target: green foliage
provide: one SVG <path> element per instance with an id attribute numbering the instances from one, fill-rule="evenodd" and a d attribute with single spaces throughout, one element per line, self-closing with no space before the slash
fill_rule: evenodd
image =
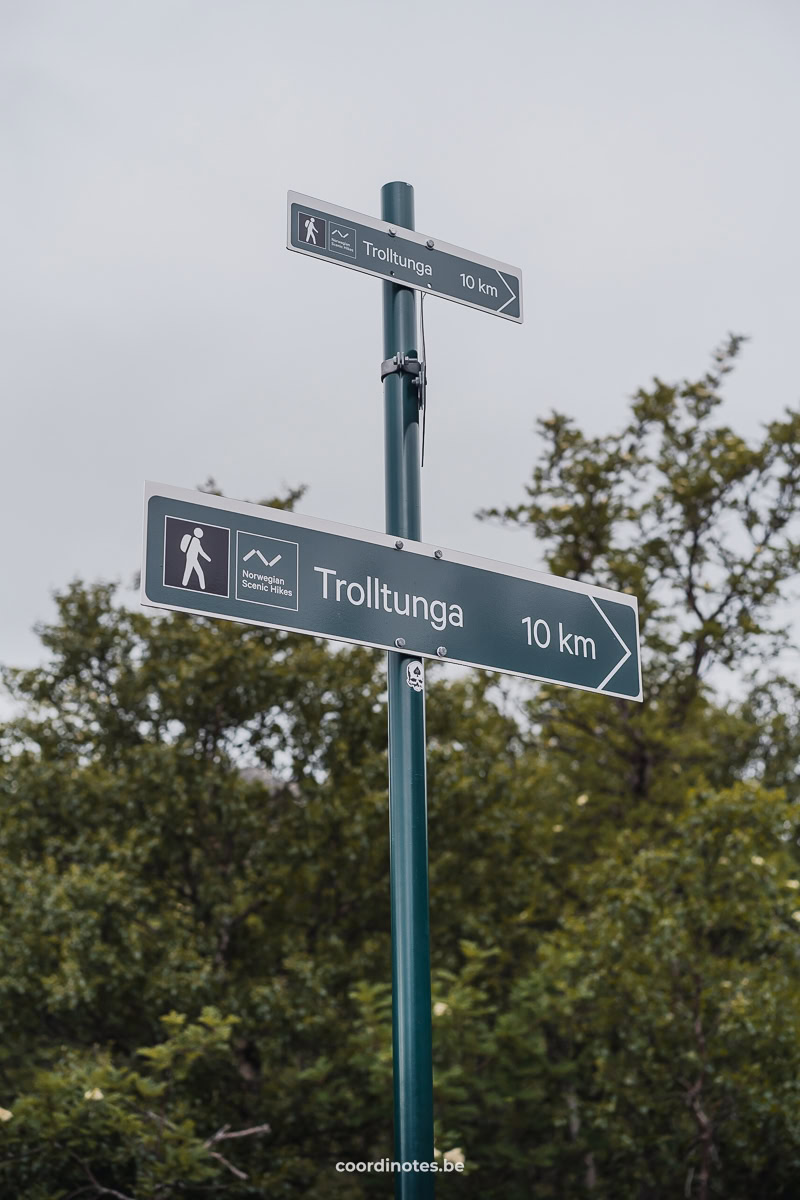
<path id="1" fill-rule="evenodd" d="M 187 1023 L 184 1014 L 170 1013 L 161 1018 L 166 1040 L 138 1051 L 141 1067 L 115 1065 L 109 1050 L 63 1048 L 56 1065 L 31 1072 L 28 1092 L 20 1095 L 15 1103 L 13 1121 L 4 1138 L 6 1178 L 13 1178 L 18 1195 L 43 1198 L 92 1191 L 101 1195 L 105 1180 L 133 1177 L 142 1196 L 170 1195 L 177 1179 L 188 1185 L 219 1179 L 220 1165 L 236 1172 L 216 1148 L 230 1136 L 225 1126 L 205 1137 L 197 1129 L 209 1126 L 211 1117 L 194 1097 L 206 1087 L 219 1062 L 229 1056 L 229 1042 L 235 1018 L 224 1018 L 209 1006 L 195 1023 Z M 267 1125 L 247 1132 L 255 1137 L 270 1132 Z"/>
<path id="2" fill-rule="evenodd" d="M 755 785 L 740 784 L 724 792 L 693 792 L 658 847 L 637 846 L 627 831 L 619 838 L 618 853 L 582 875 L 580 902 L 566 906 L 557 929 L 539 940 L 534 971 L 520 975 L 495 1026 L 491 1062 L 512 1114 L 511 1137 L 500 1113 L 493 1135 L 493 1171 L 506 1169 L 508 1195 L 655 1197 L 686 1187 L 730 1197 L 791 1196 L 800 1177 L 800 1130 L 797 1125 L 800 1049 L 797 881 L 791 876 L 794 855 L 786 839 L 786 823 L 797 825 L 798 807 Z M 521 1130 L 537 1130 L 534 1154 L 520 1146 Z"/>
<path id="3" fill-rule="evenodd" d="M 797 686 L 773 670 L 775 651 L 790 644 L 779 615 L 799 566 L 800 414 L 770 423 L 756 446 L 717 423 L 721 385 L 743 341 L 733 337 L 701 380 L 639 392 L 623 432 L 589 438 L 558 413 L 539 423 L 544 445 L 523 504 L 487 513 L 532 531 L 553 571 L 636 592 L 643 608 L 644 705 L 551 687 L 523 688 L 486 675 L 429 678 L 427 700 L 436 1139 L 438 1151 L 467 1160 L 456 1188 L 465 1200 L 543 1198 L 788 1200 L 800 1188 L 800 892 Z M 46 664 L 4 676 L 19 713 L 0 733 L 0 1195 L 29 1200 L 114 1196 L 129 1200 L 216 1196 L 353 1198 L 388 1193 L 389 1179 L 336 1172 L 337 1161 L 390 1158 L 392 1120 L 385 679 L 380 655 L 288 635 L 178 614 L 150 617 L 121 605 L 112 587 L 72 585 L 58 597 L 58 619 L 41 632 Z M 724 702 L 711 685 L 731 671 L 738 700 Z"/>

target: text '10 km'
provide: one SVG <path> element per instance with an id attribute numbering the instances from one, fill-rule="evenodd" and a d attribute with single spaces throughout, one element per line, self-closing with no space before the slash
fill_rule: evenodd
<path id="1" fill-rule="evenodd" d="M 565 633 L 562 622 L 558 621 L 558 650 L 562 653 L 582 655 L 587 658 L 596 659 L 596 646 L 593 638 L 575 633 Z M 534 644 L 541 649 L 549 648 L 551 641 L 551 631 L 548 622 L 541 618 L 532 622 L 532 618 L 528 616 L 522 619 L 521 623 L 527 627 L 527 643 L 530 647 Z"/>
<path id="2" fill-rule="evenodd" d="M 498 289 L 494 286 L 485 282 L 479 277 L 476 279 L 472 274 L 464 273 L 460 273 L 460 278 L 463 286 L 470 290 L 476 290 L 481 294 L 497 297 L 498 293 Z"/>

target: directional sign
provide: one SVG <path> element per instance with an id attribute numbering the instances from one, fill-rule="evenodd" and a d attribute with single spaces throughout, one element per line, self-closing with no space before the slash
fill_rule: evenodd
<path id="1" fill-rule="evenodd" d="M 467 305 L 516 322 L 522 323 L 522 278 L 518 268 L 401 227 L 290 191 L 288 195 L 287 248 Z"/>
<path id="2" fill-rule="evenodd" d="M 298 632 L 513 674 L 641 701 L 637 600 L 632 596 L 416 542 L 400 542 L 388 535 L 159 484 L 145 485 L 145 543 L 142 604 Z M 408 676 L 408 685 L 418 691 L 422 678 Z"/>

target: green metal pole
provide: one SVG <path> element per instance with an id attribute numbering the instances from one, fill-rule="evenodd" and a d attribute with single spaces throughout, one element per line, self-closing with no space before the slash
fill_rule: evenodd
<path id="1" fill-rule="evenodd" d="M 394 1160 L 401 1163 L 433 1162 L 433 1106 L 426 780 L 425 714 L 424 692 L 410 687 L 406 670 L 421 659 L 393 652 L 388 654 L 390 862 L 393 999 Z M 421 539 L 419 407 L 416 383 L 408 374 L 389 374 L 384 383 L 386 530 L 399 539 Z M 384 359 L 399 353 L 416 357 L 416 300 L 414 290 L 395 284 L 383 283 Z M 413 187 L 395 181 L 381 188 L 381 218 L 400 227 L 414 228 Z M 434 1175 L 415 1170 L 395 1173 L 395 1200 L 433 1200 Z"/>

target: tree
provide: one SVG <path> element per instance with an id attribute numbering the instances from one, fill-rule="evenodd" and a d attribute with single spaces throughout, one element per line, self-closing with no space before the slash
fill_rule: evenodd
<path id="1" fill-rule="evenodd" d="M 659 381 L 635 397 L 630 421 L 620 433 L 589 439 L 558 413 L 538 423 L 546 445 L 523 504 L 483 513 L 533 531 L 544 546 L 551 571 L 637 593 L 640 599 L 646 701 L 640 706 L 545 686 L 524 708 L 525 726 L 533 732 L 546 767 L 536 792 L 540 804 L 550 791 L 551 835 L 540 840 L 563 883 L 544 913 L 532 905 L 518 915 L 532 935 L 504 1011 L 496 1013 L 494 1057 L 509 1064 L 504 1093 L 536 1133 L 536 1152 L 521 1157 L 515 1132 L 505 1150 L 510 1172 L 505 1194 L 575 1194 L 644 1198 L 683 1188 L 685 1196 L 789 1196 L 800 1182 L 795 1133 L 787 1117 L 798 1060 L 797 1028 L 787 1015 L 798 994 L 796 916 L 798 801 L 796 687 L 769 672 L 775 654 L 792 640 L 773 618 L 799 566 L 800 413 L 769 424 L 762 444 L 752 447 L 714 420 L 722 383 L 743 343 L 731 337 L 702 381 L 669 387 Z M 725 667 L 751 688 L 738 703 L 723 703 L 709 681 Z M 771 1090 L 754 1087 L 751 1060 L 756 1047 Z M 500 1124 L 493 1132 L 496 1160 L 505 1135 Z M 546 1134 L 561 1129 L 561 1150 Z"/>

